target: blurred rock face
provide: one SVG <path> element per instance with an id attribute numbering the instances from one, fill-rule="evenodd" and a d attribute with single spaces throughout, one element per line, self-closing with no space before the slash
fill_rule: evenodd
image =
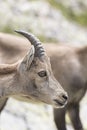
<path id="1" fill-rule="evenodd" d="M 53 122 L 52 111 L 52 107 L 50 106 L 45 105 L 41 104 L 33 104 L 29 103 L 19 102 L 11 98 L 8 102 L 4 110 L 1 115 L 0 120 L 0 130 L 54 130 L 52 129 L 56 130 L 55 126 Z"/>
<path id="2" fill-rule="evenodd" d="M 84 13 L 84 11 L 87 11 L 87 0 L 82 1 L 84 0 L 54 0 L 58 3 L 60 3 L 66 7 L 71 9 L 74 13 L 80 15 L 82 13 Z"/>
<path id="3" fill-rule="evenodd" d="M 9 32 L 13 33 L 13 30 L 16 29 L 21 29 L 32 32 L 38 36 L 43 40 L 47 41 L 62 42 L 74 44 L 86 44 L 87 42 L 87 32 L 85 28 L 81 27 L 77 24 L 67 20 L 62 14 L 61 11 L 54 8 L 47 2 L 43 0 L 42 1 L 38 0 L 34 1 L 24 0 L 18 0 L 20 1 L 14 0 L 1 0 L 0 3 L 0 31 Z M 58 0 L 57 3 L 61 2 L 59 3 L 65 4 L 63 5 L 71 8 L 75 3 L 75 7 L 77 7 L 76 0 L 64 0 L 67 2 L 65 2 L 62 0 Z"/>
<path id="4" fill-rule="evenodd" d="M 55 123 L 54 125 L 53 118 L 52 107 L 47 105 L 41 104 L 35 104 L 20 102 L 11 98 L 8 102 L 5 108 L 2 112 L 0 119 L 0 130 L 56 130 Z M 87 115 L 85 114 L 87 111 L 87 102 L 86 98 L 87 100 L 87 94 L 86 96 L 81 103 L 81 112 L 80 114 L 84 127 L 87 128 Z M 70 122 L 68 122 L 67 126 L 68 130 L 73 130 L 70 124 Z"/>

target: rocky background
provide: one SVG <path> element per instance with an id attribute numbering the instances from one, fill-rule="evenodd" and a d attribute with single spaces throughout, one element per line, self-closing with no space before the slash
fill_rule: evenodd
<path id="1" fill-rule="evenodd" d="M 35 34 L 44 42 L 52 42 L 59 43 L 59 42 L 72 44 L 73 45 L 87 45 L 87 0 L 81 1 L 83 0 L 0 0 L 0 30 L 1 32 L 14 33 L 13 30 L 16 29 L 21 29 L 33 32 Z M 33 104 L 29 103 L 19 102 L 13 99 L 10 99 L 1 115 L 0 120 L 0 130 L 56 130 L 55 124 L 54 124 L 53 120 L 52 107 L 47 105 L 41 104 Z M 81 103 L 81 110 L 80 115 L 85 128 L 87 130 L 87 96 L 85 96 Z M 67 114 L 66 119 L 67 117 L 67 124 L 68 130 L 73 130 L 70 124 L 70 122 Z"/>

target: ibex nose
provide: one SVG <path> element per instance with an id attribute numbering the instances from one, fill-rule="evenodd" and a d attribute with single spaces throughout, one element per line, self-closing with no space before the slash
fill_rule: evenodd
<path id="1" fill-rule="evenodd" d="M 64 95 L 63 93 L 62 98 L 65 98 L 63 99 L 68 100 L 68 95 L 66 94 Z"/>
<path id="2" fill-rule="evenodd" d="M 65 93 L 61 93 L 58 98 L 59 99 L 54 99 L 54 101 L 55 101 L 57 105 L 62 106 L 63 106 L 67 103 L 68 97 L 67 93 L 63 94 Z"/>
<path id="3" fill-rule="evenodd" d="M 60 96 L 60 100 L 64 103 L 66 103 L 68 99 L 68 97 L 67 93 L 61 93 Z"/>

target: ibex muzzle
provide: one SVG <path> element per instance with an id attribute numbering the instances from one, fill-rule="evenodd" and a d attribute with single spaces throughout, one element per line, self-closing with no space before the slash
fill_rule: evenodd
<path id="1" fill-rule="evenodd" d="M 16 31 L 24 36 L 30 41 L 33 46 L 31 48 L 29 52 L 24 58 L 20 64 L 18 68 L 18 72 L 20 73 L 20 77 L 19 77 L 22 84 L 21 84 L 23 88 L 23 93 L 25 98 L 30 98 L 36 100 L 38 100 L 44 102 L 48 104 L 50 104 L 56 107 L 61 107 L 65 105 L 67 101 L 67 94 L 63 89 L 56 79 L 54 77 L 51 67 L 50 61 L 40 41 L 33 35 L 29 33 L 22 31 Z"/>

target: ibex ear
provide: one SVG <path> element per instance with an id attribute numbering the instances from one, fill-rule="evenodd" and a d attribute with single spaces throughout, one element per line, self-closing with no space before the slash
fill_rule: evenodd
<path id="1" fill-rule="evenodd" d="M 34 58 L 35 50 L 33 44 L 32 46 L 27 54 L 24 58 L 22 62 L 21 61 L 20 69 L 23 70 L 28 70 L 29 69 L 32 62 Z"/>

